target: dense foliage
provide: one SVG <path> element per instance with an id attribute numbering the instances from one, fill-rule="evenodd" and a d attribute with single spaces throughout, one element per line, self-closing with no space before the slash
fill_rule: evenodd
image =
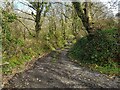
<path id="1" fill-rule="evenodd" d="M 83 63 L 92 64 L 97 64 L 98 66 L 107 67 L 105 66 L 109 67 L 108 66 L 110 67 L 108 68 L 117 67 L 119 63 L 120 65 L 119 57 L 120 49 L 118 43 L 117 45 L 118 39 L 117 41 L 118 35 L 118 30 L 116 29 L 112 29 L 108 30 L 96 31 L 96 33 L 92 36 L 91 40 L 87 39 L 91 36 L 85 37 L 84 37 L 76 42 L 76 43 L 71 49 L 69 55 L 74 59 L 79 61 Z"/>

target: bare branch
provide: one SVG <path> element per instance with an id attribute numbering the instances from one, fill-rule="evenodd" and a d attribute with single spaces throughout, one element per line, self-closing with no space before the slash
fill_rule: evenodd
<path id="1" fill-rule="evenodd" d="M 70 19 L 67 15 L 64 14 L 66 13 L 62 13 L 60 14 L 65 15 L 63 16 L 67 18 Z"/>
<path id="2" fill-rule="evenodd" d="M 20 3 L 33 9 L 36 10 L 33 6 L 26 3 L 20 2 Z"/>
<path id="3" fill-rule="evenodd" d="M 21 20 L 17 19 L 28 31 L 30 35 L 34 37 L 34 34 L 33 36 L 29 29 Z"/>
<path id="4" fill-rule="evenodd" d="M 33 14 L 28 13 L 22 10 L 16 9 L 14 10 L 19 11 L 28 15 L 31 15 L 35 20 L 35 15 Z"/>
<path id="5" fill-rule="evenodd" d="M 17 17 L 20 18 L 21 18 L 33 21 L 36 21 L 34 19 L 22 17 L 20 16 Z"/>
<path id="6" fill-rule="evenodd" d="M 28 15 L 32 15 L 32 14 L 25 12 L 19 9 L 16 9 L 14 10 L 19 11 Z"/>
<path id="7" fill-rule="evenodd" d="M 0 68 L 1 67 L 5 65 L 9 65 L 9 62 L 4 62 L 6 63 L 0 64 Z"/>
<path id="8" fill-rule="evenodd" d="M 70 5 L 64 4 L 61 2 L 54 2 L 51 4 L 60 4 L 70 8 L 74 8 Z"/>

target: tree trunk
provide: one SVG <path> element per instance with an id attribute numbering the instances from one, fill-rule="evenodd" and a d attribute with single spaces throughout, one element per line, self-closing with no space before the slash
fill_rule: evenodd
<path id="1" fill-rule="evenodd" d="M 38 1 L 37 6 L 38 7 L 37 10 L 35 22 L 36 22 L 35 29 L 36 33 L 36 37 L 37 39 L 39 34 L 40 28 L 40 17 L 39 8 L 40 6 Z"/>
<path id="2" fill-rule="evenodd" d="M 74 34 L 76 41 L 77 39 L 77 33 L 76 28 L 77 30 L 76 26 L 77 28 L 76 20 L 77 22 L 77 14 L 73 9 L 72 12 L 72 28 L 73 36 Z"/>
<path id="3" fill-rule="evenodd" d="M 41 29 L 41 16 L 43 9 L 43 3 L 37 2 L 37 9 L 35 21 L 36 23 L 35 27 L 36 35 L 37 39 L 39 36 L 39 32 Z"/>
<path id="4" fill-rule="evenodd" d="M 72 2 L 73 5 L 76 11 L 78 16 L 82 21 L 83 25 L 87 31 L 89 35 L 90 33 L 90 27 L 88 13 L 88 9 L 87 11 L 88 7 L 88 3 L 86 1 L 85 3 L 85 7 L 83 10 L 80 2 Z M 84 12 L 82 11 L 84 10 Z"/>

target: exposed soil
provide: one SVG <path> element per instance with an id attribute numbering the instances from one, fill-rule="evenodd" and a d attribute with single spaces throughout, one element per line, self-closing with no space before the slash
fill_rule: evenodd
<path id="1" fill-rule="evenodd" d="M 37 60 L 31 68 L 23 72 L 14 75 L 12 79 L 10 79 L 8 84 L 5 85 L 5 87 L 18 88 L 120 88 L 120 79 L 117 77 L 113 78 L 109 78 L 107 75 L 98 73 L 99 72 L 92 71 L 88 68 L 83 67 L 71 61 L 70 60 L 67 56 L 67 50 L 64 50 L 59 52 L 54 52 L 54 51 L 47 55 Z"/>

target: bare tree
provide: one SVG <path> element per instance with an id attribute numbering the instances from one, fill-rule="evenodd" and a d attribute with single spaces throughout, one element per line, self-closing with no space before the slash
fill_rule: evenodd
<path id="1" fill-rule="evenodd" d="M 21 18 L 22 18 L 34 21 L 35 22 L 35 26 L 36 36 L 38 39 L 39 33 L 41 30 L 42 22 L 42 18 L 41 20 L 42 16 L 44 16 L 42 17 L 46 16 L 47 11 L 48 13 L 49 8 L 51 5 L 51 3 L 41 2 L 37 1 L 39 2 L 28 2 L 30 3 L 21 2 L 22 4 L 28 6 L 28 7 L 33 9 L 34 10 L 30 13 L 24 12 L 26 11 L 18 10 L 19 11 L 28 15 L 30 15 L 34 18 L 30 19 L 32 18 L 20 17 Z M 34 14 L 34 12 L 35 12 L 35 13 Z"/>

